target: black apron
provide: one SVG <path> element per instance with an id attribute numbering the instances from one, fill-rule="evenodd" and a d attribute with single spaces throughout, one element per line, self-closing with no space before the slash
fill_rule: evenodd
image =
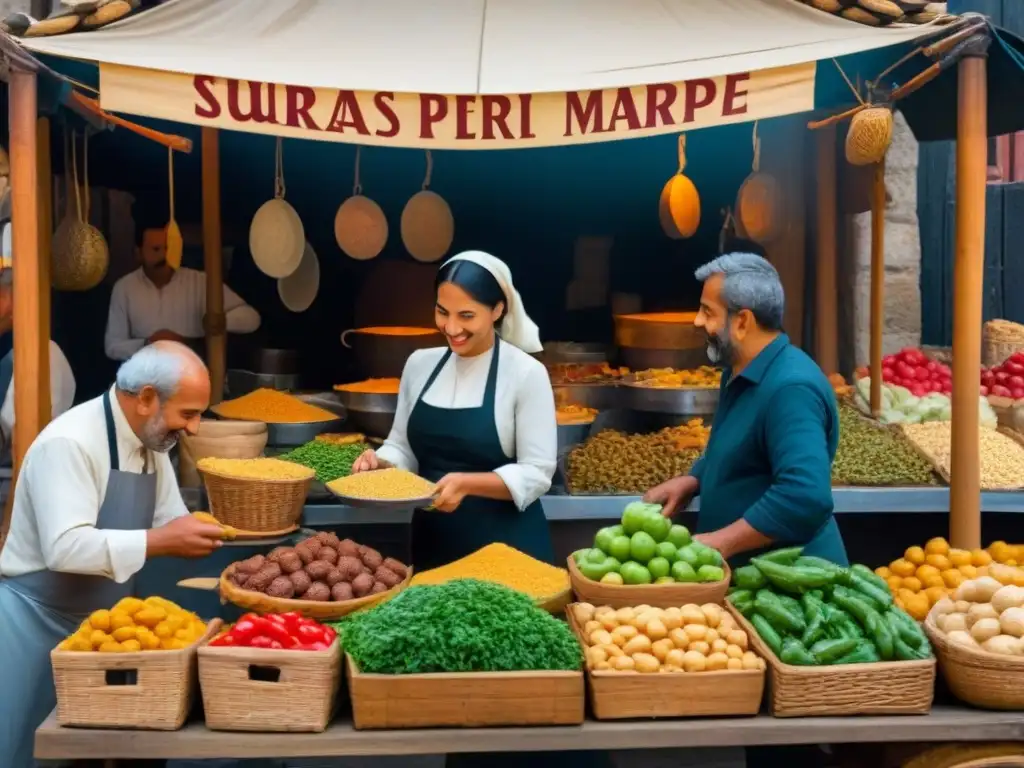
<path id="1" fill-rule="evenodd" d="M 0 580 L 0 658 L 5 666 L 4 683 L 0 688 L 0 752 L 3 768 L 32 768 L 34 731 L 57 705 L 49 654 L 58 643 L 77 629 L 82 620 L 95 610 L 111 608 L 121 598 L 133 595 L 135 577 L 120 585 L 107 577 L 44 570 Z M 111 530 L 147 530 L 152 528 L 156 506 L 156 472 L 140 474 L 120 471 L 115 429 L 110 396 L 108 391 L 103 397 L 110 466 L 106 491 L 97 516 L 96 528 Z M 61 469 L 55 466 L 53 482 L 59 482 Z"/>
<path id="2" fill-rule="evenodd" d="M 0 359 L 0 407 L 4 402 L 13 381 L 13 374 L 14 354 L 12 349 Z M 0 467 L 11 467 L 13 436 L 2 432 L 2 427 L 0 427 Z"/>
<path id="3" fill-rule="evenodd" d="M 506 455 L 500 441 L 495 418 L 495 396 L 501 341 L 496 339 L 481 407 L 448 409 L 428 405 L 423 399 L 452 354 L 451 349 L 447 351 L 430 375 L 411 412 L 407 426 L 408 442 L 418 463 L 420 475 L 435 483 L 448 473 L 488 473 L 517 460 Z M 491 543 L 502 542 L 544 562 L 554 563 L 554 555 L 548 526 L 539 499 L 520 512 L 514 502 L 470 496 L 453 513 L 419 510 L 414 513 L 412 535 L 413 564 L 417 571 L 428 570 L 461 558 Z M 524 424 L 515 428 L 529 428 Z"/>

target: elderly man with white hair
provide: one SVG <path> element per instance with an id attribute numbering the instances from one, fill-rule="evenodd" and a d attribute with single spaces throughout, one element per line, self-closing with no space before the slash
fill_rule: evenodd
<path id="1" fill-rule="evenodd" d="M 688 473 L 649 490 L 645 500 L 663 504 L 664 514 L 671 515 L 699 494 L 701 498 L 697 538 L 720 551 L 735 568 L 761 549 L 786 545 L 802 545 L 806 554 L 820 556 L 846 566 L 848 557 L 832 511 L 831 468 L 839 436 L 838 411 L 834 393 L 821 369 L 782 332 L 784 293 L 777 271 L 764 258 L 750 253 L 727 253 L 697 270 L 696 277 L 704 284 L 695 324 L 706 334 L 709 360 L 723 366 L 720 399 L 706 451 Z"/>
<path id="2" fill-rule="evenodd" d="M 72 408 L 49 424 L 29 447 L 16 484 L 11 526 L 0 559 L 0 657 L 5 667 L 0 688 L 0 762 L 6 768 L 33 767 L 33 733 L 56 704 L 49 652 L 87 616 L 133 594 L 134 578 L 149 558 L 162 556 L 203 557 L 220 545 L 221 529 L 189 516 L 179 491 L 168 453 L 183 432 L 194 434 L 210 397 L 209 374 L 199 356 L 176 342 L 158 342 L 141 349 L 119 368 L 115 385 L 101 396 Z"/>

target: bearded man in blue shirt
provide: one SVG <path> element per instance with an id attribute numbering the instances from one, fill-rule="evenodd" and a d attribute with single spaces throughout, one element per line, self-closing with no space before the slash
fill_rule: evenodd
<path id="1" fill-rule="evenodd" d="M 768 261 L 752 253 L 728 253 L 696 270 L 696 276 L 704 285 L 695 325 L 706 333 L 710 361 L 723 366 L 720 400 L 705 453 L 684 476 L 676 477 L 648 491 L 644 501 L 662 504 L 666 517 L 686 507 L 697 494 L 701 499 L 696 538 L 721 552 L 734 568 L 765 549 L 802 544 L 806 553 L 847 565 L 845 548 L 833 514 L 830 465 L 835 455 L 839 433 L 838 412 L 834 392 L 820 368 L 782 332 L 784 293 L 777 271 Z"/>

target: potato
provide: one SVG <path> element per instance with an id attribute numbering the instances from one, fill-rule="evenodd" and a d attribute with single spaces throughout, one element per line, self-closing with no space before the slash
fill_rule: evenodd
<path id="1" fill-rule="evenodd" d="M 971 604 L 969 601 L 963 600 L 957 600 L 954 605 L 955 612 L 965 614 L 970 610 Z"/>
<path id="2" fill-rule="evenodd" d="M 613 640 L 610 633 L 603 629 L 595 630 L 589 637 L 590 645 L 603 645 L 612 644 Z"/>
<path id="3" fill-rule="evenodd" d="M 966 621 L 969 628 L 976 622 L 981 619 L 987 618 L 992 619 L 999 619 L 1000 613 L 988 602 L 972 605 L 967 614 Z"/>
<path id="4" fill-rule="evenodd" d="M 978 643 L 974 639 L 968 632 L 961 630 L 953 630 L 946 635 L 949 642 L 969 647 L 978 647 Z"/>
<path id="5" fill-rule="evenodd" d="M 707 656 L 710 652 L 710 644 L 705 641 L 694 641 L 689 644 L 688 651 L 697 652 L 705 656 Z"/>
<path id="6" fill-rule="evenodd" d="M 641 653 L 633 654 L 633 659 L 636 671 L 643 673 L 657 673 L 661 666 L 659 660 L 655 657 L 649 654 Z"/>
<path id="7" fill-rule="evenodd" d="M 938 617 L 937 624 L 942 631 L 948 634 L 955 631 L 965 631 L 968 629 L 967 622 L 967 616 L 963 613 L 951 613 Z"/>
<path id="8" fill-rule="evenodd" d="M 604 662 L 600 662 L 594 666 L 594 671 L 608 671 L 612 669 L 612 665 L 606 661 Z"/>
<path id="9" fill-rule="evenodd" d="M 691 641 L 688 635 L 683 628 L 677 628 L 670 630 L 669 637 L 673 642 L 676 648 L 685 649 Z"/>
<path id="10" fill-rule="evenodd" d="M 724 635 L 731 631 L 737 629 L 735 621 L 729 613 L 723 613 L 719 624 L 716 628 L 719 633 Z"/>
<path id="11" fill-rule="evenodd" d="M 709 627 L 705 635 L 704 640 L 710 643 L 712 643 L 721 637 L 717 629 Z"/>
<path id="12" fill-rule="evenodd" d="M 620 647 L 625 646 L 627 642 L 639 634 L 639 630 L 631 625 L 621 625 L 611 632 L 612 642 Z"/>
<path id="13" fill-rule="evenodd" d="M 664 665 L 670 668 L 675 667 L 681 669 L 684 667 L 684 660 L 685 652 L 678 648 L 674 648 L 668 652 L 664 661 Z"/>
<path id="14" fill-rule="evenodd" d="M 987 618 L 983 618 L 978 620 L 971 626 L 970 633 L 976 642 L 982 643 L 1000 634 L 1001 630 L 999 619 Z"/>
<path id="15" fill-rule="evenodd" d="M 652 645 L 652 653 L 661 663 L 665 663 L 668 653 L 676 649 L 671 639 L 664 638 L 654 642 Z"/>
<path id="16" fill-rule="evenodd" d="M 621 624 L 614 615 L 606 614 L 600 619 L 600 621 L 602 628 L 610 632 L 616 629 Z"/>
<path id="17" fill-rule="evenodd" d="M 636 614 L 633 608 L 629 607 L 624 607 L 615 611 L 615 619 L 621 624 L 628 624 L 635 618 Z"/>
<path id="18" fill-rule="evenodd" d="M 982 644 L 982 648 L 989 652 L 1004 655 L 1021 655 L 1024 651 L 1024 645 L 1020 639 L 1007 635 L 998 635 L 988 639 Z"/>
<path id="19" fill-rule="evenodd" d="M 683 669 L 687 672 L 701 672 L 705 670 L 707 662 L 706 657 L 700 653 L 692 651 L 688 651 L 684 654 L 683 665 Z"/>
<path id="20" fill-rule="evenodd" d="M 672 665 L 663 665 L 659 672 L 664 673 L 678 674 L 684 671 L 681 667 Z"/>
<path id="21" fill-rule="evenodd" d="M 1000 588 L 993 594 L 990 602 L 992 607 L 1001 615 L 1006 609 L 1024 607 L 1024 588 L 1011 585 L 1007 585 Z"/>
<path id="22" fill-rule="evenodd" d="M 706 603 L 700 607 L 703 614 L 704 614 L 708 626 L 714 628 L 718 627 L 721 621 L 723 613 L 723 609 L 719 605 L 711 603 Z"/>
<path id="23" fill-rule="evenodd" d="M 729 657 L 727 664 L 727 670 L 743 670 L 743 663 L 741 659 L 734 657 Z"/>
<path id="24" fill-rule="evenodd" d="M 704 640 L 708 632 L 708 628 L 701 624 L 685 624 L 682 629 L 685 633 L 691 642 L 696 641 Z"/>
<path id="25" fill-rule="evenodd" d="M 717 638 L 711 642 L 711 651 L 714 653 L 725 653 L 728 647 L 728 643 L 722 638 Z"/>
<path id="26" fill-rule="evenodd" d="M 710 671 L 717 671 L 727 669 L 729 658 L 725 653 L 711 653 L 707 658 L 706 670 Z"/>
<path id="27" fill-rule="evenodd" d="M 646 624 L 646 635 L 652 640 L 659 640 L 668 636 L 668 630 L 661 619 L 655 619 Z"/>
<path id="28" fill-rule="evenodd" d="M 577 623 L 583 625 L 592 620 L 594 616 L 595 608 L 592 604 L 586 603 L 578 603 L 573 606 L 573 615 Z"/>
<path id="29" fill-rule="evenodd" d="M 745 651 L 748 647 L 748 638 L 746 633 L 743 630 L 735 629 L 728 632 L 725 637 L 727 644 L 738 646 Z"/>
<path id="30" fill-rule="evenodd" d="M 683 626 L 690 625 L 706 625 L 707 620 L 704 614 L 698 605 L 691 604 L 682 607 L 681 611 L 681 615 Z"/>
<path id="31" fill-rule="evenodd" d="M 725 651 L 726 655 L 731 658 L 742 659 L 744 655 L 744 649 L 737 645 L 731 644 L 727 644 Z"/>
<path id="32" fill-rule="evenodd" d="M 599 646 L 603 649 L 610 659 L 618 657 L 624 655 L 622 648 L 614 644 L 606 644 L 608 645 Z"/>
<path id="33" fill-rule="evenodd" d="M 673 607 L 665 610 L 663 615 L 662 620 L 668 630 L 670 630 L 682 627 L 682 614 L 681 609 Z"/>
<path id="34" fill-rule="evenodd" d="M 641 605 L 633 607 L 633 610 L 636 615 L 652 610 L 652 606 L 645 604 L 641 604 Z"/>
<path id="35" fill-rule="evenodd" d="M 652 648 L 652 643 L 649 637 L 643 634 L 638 634 L 629 640 L 623 648 L 624 654 L 631 656 L 638 653 L 649 653 Z"/>
<path id="36" fill-rule="evenodd" d="M 635 626 L 643 632 L 649 623 L 655 620 L 660 620 L 660 615 L 652 609 L 636 615 L 632 623 Z"/>
<path id="37" fill-rule="evenodd" d="M 1002 633 L 1008 635 L 1019 638 L 1024 638 L 1024 608 L 1018 607 L 1006 609 L 999 617 Z"/>
<path id="38" fill-rule="evenodd" d="M 602 606 L 595 609 L 594 613 L 592 618 L 596 620 L 600 621 L 602 617 L 609 614 L 614 615 L 616 610 L 608 606 Z"/>
<path id="39" fill-rule="evenodd" d="M 992 597 L 1000 588 L 1001 582 L 997 579 L 990 576 L 985 576 L 974 580 L 975 602 L 990 602 Z"/>
<path id="40" fill-rule="evenodd" d="M 1003 564 L 992 563 L 989 567 L 988 576 L 997 582 L 1004 585 L 1010 585 L 1015 584 L 1016 578 L 1018 574 L 1018 570 L 1016 567 Z"/>
<path id="41" fill-rule="evenodd" d="M 587 649 L 586 654 L 588 664 L 592 669 L 598 664 L 602 662 L 607 662 L 608 658 L 608 654 L 602 647 L 593 646 Z"/>
<path id="42" fill-rule="evenodd" d="M 583 633 L 585 637 L 589 638 L 594 632 L 603 628 L 600 622 L 592 619 L 586 622 L 583 628 Z"/>
<path id="43" fill-rule="evenodd" d="M 744 654 L 742 661 L 742 669 L 747 670 L 756 670 L 760 669 L 760 661 L 756 655 L 750 654 L 751 655 Z"/>
<path id="44" fill-rule="evenodd" d="M 635 660 L 630 656 L 624 655 L 614 659 L 611 663 L 613 669 L 620 671 L 635 671 Z"/>
<path id="45" fill-rule="evenodd" d="M 949 614 L 955 611 L 955 602 L 948 597 L 943 597 L 935 603 L 931 610 L 933 616 L 937 617 Z"/>

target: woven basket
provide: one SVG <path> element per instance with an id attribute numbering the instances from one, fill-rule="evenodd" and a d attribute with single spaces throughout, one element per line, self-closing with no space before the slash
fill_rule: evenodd
<path id="1" fill-rule="evenodd" d="M 573 589 L 569 587 L 553 595 L 535 599 L 535 604 L 543 610 L 556 615 L 563 613 L 568 605 L 572 602 L 573 596 Z"/>
<path id="2" fill-rule="evenodd" d="M 199 649 L 198 664 L 206 726 L 211 730 L 273 732 L 321 732 L 325 730 L 334 712 L 341 676 L 341 651 L 337 638 L 330 649 L 323 651 L 304 651 L 205 646 Z"/>
<path id="3" fill-rule="evenodd" d="M 731 571 L 727 563 L 722 564 L 726 577 L 719 582 L 701 583 L 679 583 L 643 585 L 617 585 L 600 583 L 586 578 L 579 569 L 571 555 L 568 559 L 568 569 L 573 590 L 580 601 L 599 606 L 609 606 L 614 608 L 631 607 L 644 604 L 658 608 L 677 607 L 689 604 L 724 603 L 731 576 Z"/>
<path id="4" fill-rule="evenodd" d="M 299 480 L 287 479 L 243 479 L 205 470 L 199 470 L 203 478 L 209 500 L 211 514 L 225 524 L 242 530 L 254 532 L 277 531 L 297 524 L 301 517 L 309 487 L 315 475 L 314 470 L 309 469 L 307 477 Z"/>
<path id="5" fill-rule="evenodd" d="M 197 679 L 197 650 L 219 632 L 222 624 L 221 619 L 212 619 L 203 637 L 187 649 L 173 651 L 148 651 L 118 654 L 53 650 L 51 656 L 57 700 L 57 721 L 62 726 L 151 730 L 176 730 L 182 727 L 193 705 Z"/>
<path id="6" fill-rule="evenodd" d="M 241 588 L 231 578 L 238 564 L 232 564 L 222 572 L 219 587 L 221 598 L 245 610 L 260 614 L 293 612 L 297 612 L 306 617 L 322 621 L 336 620 L 356 611 L 381 603 L 394 597 L 408 586 L 413 576 L 413 569 L 409 566 L 406 578 L 400 584 L 385 592 L 345 601 L 312 601 L 308 600 L 279 598 Z"/>
<path id="7" fill-rule="evenodd" d="M 983 330 L 982 363 L 988 368 L 1002 363 L 1015 353 L 1024 349 L 1024 325 L 1019 324 L 1004 320 L 994 320 L 984 323 Z"/>
<path id="8" fill-rule="evenodd" d="M 942 675 L 953 694 L 962 701 L 981 708 L 997 710 L 1024 710 L 1024 657 L 1005 656 L 965 647 L 949 642 L 945 635 L 934 623 L 930 614 L 924 623 L 925 630 L 935 650 Z"/>
<path id="9" fill-rule="evenodd" d="M 726 606 L 742 629 L 746 631 L 755 652 L 766 660 L 769 670 L 769 702 L 771 714 L 775 717 L 843 716 L 850 715 L 902 715 L 927 714 L 931 708 L 934 695 L 936 660 L 881 662 L 817 667 L 785 665 L 761 639 L 752 625 L 727 601 Z"/>

